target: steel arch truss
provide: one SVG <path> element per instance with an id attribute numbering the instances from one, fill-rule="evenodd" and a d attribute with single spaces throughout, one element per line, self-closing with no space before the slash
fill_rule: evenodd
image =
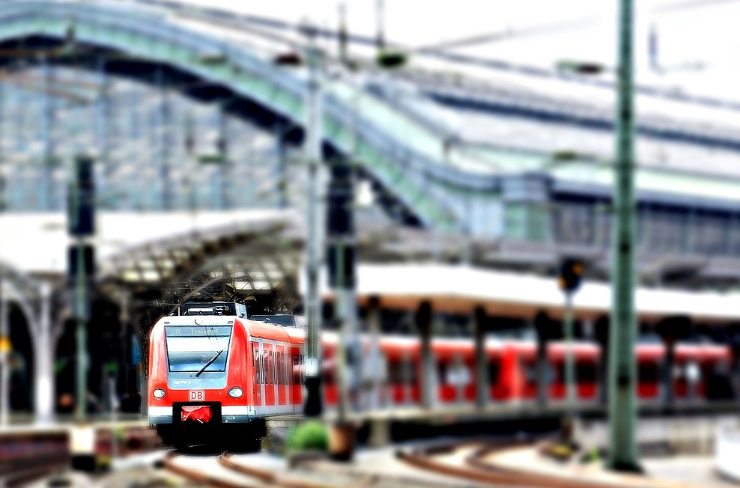
<path id="1" fill-rule="evenodd" d="M 0 6 L 0 42 L 39 36 L 64 40 L 62 50 L 80 45 L 89 45 L 124 53 L 132 57 L 168 66 L 222 87 L 263 107 L 276 118 L 301 126 L 305 118 L 304 102 L 306 87 L 304 80 L 251 54 L 241 47 L 212 35 L 179 24 L 161 10 L 146 10 L 130 4 L 98 3 L 94 4 L 63 1 L 4 1 Z M 474 184 L 477 178 L 443 164 L 426 154 L 407 146 L 382 125 L 382 120 L 367 113 L 355 114 L 345 99 L 334 94 L 327 97 L 324 111 L 325 142 L 336 151 L 347 154 L 354 147 L 364 170 L 385 187 L 424 225 L 443 230 L 458 231 L 463 225 L 444 189 L 450 186 L 460 187 L 461 178 Z"/>

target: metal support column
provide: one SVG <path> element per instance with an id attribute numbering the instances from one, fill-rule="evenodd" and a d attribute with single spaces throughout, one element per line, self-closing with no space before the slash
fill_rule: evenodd
<path id="1" fill-rule="evenodd" d="M 0 426 L 7 426 L 9 422 L 10 410 L 10 385 L 9 362 L 10 347 L 8 315 L 8 303 L 6 290 L 4 288 L 6 279 L 0 274 Z M 4 273 L 1 268 L 0 273 Z"/>
<path id="2" fill-rule="evenodd" d="M 475 376 L 476 406 L 479 408 L 484 408 L 490 399 L 490 387 L 489 389 L 490 380 L 488 376 L 488 362 L 485 348 L 486 336 L 487 315 L 484 307 L 476 307 L 474 315 L 475 358 Z"/>
<path id="3" fill-rule="evenodd" d="M 307 168 L 307 191 L 308 195 L 306 227 L 306 288 L 305 303 L 307 322 L 305 372 L 306 399 L 304 407 L 304 414 L 309 417 L 319 416 L 322 412 L 321 385 L 321 346 L 320 342 L 321 322 L 320 271 L 323 263 L 325 182 L 322 165 L 322 121 L 323 117 L 321 71 L 321 53 L 315 43 L 315 32 L 311 29 L 306 29 L 308 44 L 307 59 L 309 67 L 309 77 L 306 103 L 305 142 L 304 148 Z"/>
<path id="4" fill-rule="evenodd" d="M 97 118 L 99 139 L 98 141 L 99 151 L 99 166 L 100 170 L 96 178 L 100 188 L 101 194 L 105 194 L 106 189 L 113 167 L 109 160 L 110 154 L 110 126 L 111 114 L 110 91 L 110 80 L 107 71 L 106 60 L 104 56 L 99 56 L 97 64 L 98 75 L 101 81 L 99 97 Z"/>
<path id="5" fill-rule="evenodd" d="M 76 409 L 75 416 L 78 421 L 84 421 L 87 413 L 87 383 L 88 365 L 87 342 L 87 305 L 88 301 L 87 296 L 87 286 L 84 268 L 84 241 L 78 237 L 76 245 L 77 257 L 77 273 L 74 285 L 74 303 L 76 323 L 76 349 L 77 353 L 76 366 L 77 375 L 76 384 L 77 388 L 76 393 Z"/>
<path id="6" fill-rule="evenodd" d="M 356 282 L 355 261 L 354 192 L 354 170 L 351 163 L 344 159 L 340 159 L 331 164 L 331 180 L 329 185 L 327 221 L 327 260 L 329 275 L 329 283 L 336 295 L 336 317 L 341 327 L 338 361 L 340 387 L 339 408 L 339 423 L 346 423 L 346 412 L 359 408 L 362 382 L 362 350 L 359 337 L 355 286 Z"/>
<path id="7" fill-rule="evenodd" d="M 426 301 L 420 303 L 416 313 L 415 320 L 416 326 L 421 338 L 421 371 L 418 373 L 421 380 L 421 405 L 425 408 L 431 408 L 434 404 L 435 383 L 434 379 L 436 370 L 431 345 L 433 309 L 430 302 Z"/>
<path id="8" fill-rule="evenodd" d="M 288 207 L 287 189 L 288 191 L 287 160 L 288 154 L 285 139 L 285 127 L 281 124 L 276 124 L 274 131 L 275 136 L 277 160 L 276 175 L 276 189 L 278 197 L 277 205 L 279 209 L 284 209 Z"/>
<path id="9" fill-rule="evenodd" d="M 565 362 L 566 405 L 569 415 L 572 415 L 576 400 L 577 394 L 577 379 L 575 374 L 574 351 L 573 353 L 574 346 L 573 301 L 573 292 L 566 292 L 565 297 L 564 318 L 563 322 L 565 343 L 566 347 Z"/>
<path id="10" fill-rule="evenodd" d="M 50 283 L 42 282 L 40 289 L 40 308 L 34 336 L 34 365 L 35 369 L 34 394 L 34 415 L 36 424 L 47 425 L 52 424 L 54 420 L 54 379 L 53 364 L 55 347 L 51 315 L 52 311 L 51 300 L 52 289 Z"/>
<path id="11" fill-rule="evenodd" d="M 613 292 L 610 346 L 609 395 L 609 440 L 607 466 L 612 469 L 628 471 L 639 470 L 638 457 L 635 434 L 636 408 L 635 396 L 636 370 L 634 351 L 636 328 L 634 309 L 634 288 L 635 284 L 634 255 L 635 210 L 634 189 L 634 119 L 633 96 L 633 9 L 632 0 L 620 0 L 619 36 L 618 98 L 616 111 L 617 143 L 615 163 L 616 167 L 614 200 L 613 265 L 612 286 Z"/>
<path id="12" fill-rule="evenodd" d="M 43 159 L 40 171 L 40 184 L 38 190 L 39 205 L 39 210 L 44 211 L 48 211 L 53 209 L 54 201 L 53 174 L 54 156 L 55 149 L 53 132 L 54 124 L 55 104 L 53 92 L 54 76 L 53 69 L 50 65 L 48 60 L 45 56 L 42 60 L 42 67 L 44 79 L 44 88 L 45 96 L 44 100 L 42 121 L 43 141 Z"/>
<path id="13" fill-rule="evenodd" d="M 227 209 L 232 207 L 229 190 L 231 179 L 231 170 L 229 156 L 229 131 L 228 116 L 226 112 L 226 105 L 228 101 L 219 104 L 218 125 L 218 135 L 217 148 L 220 161 L 217 170 L 218 177 L 217 181 L 218 193 L 218 202 L 216 208 L 221 209 Z"/>

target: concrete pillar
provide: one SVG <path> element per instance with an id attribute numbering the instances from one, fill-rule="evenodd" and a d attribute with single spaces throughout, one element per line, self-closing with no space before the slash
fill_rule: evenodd
<path id="1" fill-rule="evenodd" d="M 430 408 L 434 405 L 435 383 L 435 374 L 436 370 L 431 346 L 432 320 L 433 312 L 431 303 L 426 300 L 420 303 L 415 316 L 415 323 L 420 336 L 420 351 L 421 355 L 420 366 L 421 370 L 419 376 L 421 387 L 421 406 L 424 408 Z"/>
<path id="2" fill-rule="evenodd" d="M 40 296 L 41 304 L 34 329 L 34 363 L 35 367 L 34 396 L 34 416 L 36 424 L 47 425 L 54 421 L 54 376 L 53 371 L 54 345 L 51 315 L 51 284 L 41 282 Z"/>
<path id="3" fill-rule="evenodd" d="M 479 306 L 474 310 L 474 324 L 475 352 L 475 377 L 476 406 L 481 409 L 486 406 L 490 398 L 490 386 L 489 388 L 490 379 L 488 376 L 488 361 L 485 348 L 487 317 L 485 309 Z"/>

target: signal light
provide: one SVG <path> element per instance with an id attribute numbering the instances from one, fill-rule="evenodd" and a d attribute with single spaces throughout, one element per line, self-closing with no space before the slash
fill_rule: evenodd
<path id="1" fill-rule="evenodd" d="M 234 387 L 229 390 L 228 394 L 233 398 L 240 398 L 243 394 L 243 390 L 239 387 Z"/>
<path id="2" fill-rule="evenodd" d="M 68 231 L 71 236 L 88 236 L 93 234 L 95 230 L 95 193 L 93 160 L 86 156 L 80 156 L 75 159 L 75 163 L 72 172 L 72 179 L 68 193 Z"/>
<path id="3" fill-rule="evenodd" d="M 558 284 L 561 290 L 570 294 L 579 288 L 585 268 L 584 264 L 581 260 L 573 258 L 567 258 L 562 261 L 560 268 L 558 279 Z"/>
<path id="4" fill-rule="evenodd" d="M 160 399 L 164 397 L 166 392 L 165 391 L 164 389 L 156 389 L 154 390 L 153 391 L 153 395 L 156 399 Z"/>

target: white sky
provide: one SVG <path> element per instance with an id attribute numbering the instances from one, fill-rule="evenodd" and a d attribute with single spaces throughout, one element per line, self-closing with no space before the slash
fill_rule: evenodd
<path id="1" fill-rule="evenodd" d="M 530 32 L 497 41 L 456 49 L 458 53 L 549 67 L 561 60 L 600 62 L 613 67 L 616 57 L 617 0 L 383 0 L 386 38 L 410 46 L 419 47 L 497 32 Z M 680 86 L 693 93 L 740 99 L 740 61 L 736 54 L 740 45 L 740 31 L 737 27 L 740 16 L 740 0 L 636 0 L 636 55 L 639 81 L 671 86 Z M 374 35 L 377 25 L 376 0 L 179 0 L 190 3 L 296 22 L 307 21 L 332 29 L 338 25 L 339 4 L 346 6 L 348 28 L 354 33 Z M 662 74 L 649 69 L 648 42 L 650 26 L 654 26 L 657 36 Z"/>

